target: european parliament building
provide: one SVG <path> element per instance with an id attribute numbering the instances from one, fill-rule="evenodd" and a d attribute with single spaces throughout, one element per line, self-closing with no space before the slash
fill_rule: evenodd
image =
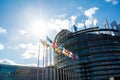
<path id="1" fill-rule="evenodd" d="M 59 32 L 55 38 L 55 40 L 58 44 L 63 46 L 67 49 L 73 52 L 78 58 L 77 60 L 73 60 L 70 58 L 61 54 L 56 54 L 55 57 L 56 62 L 55 66 L 58 68 L 60 77 L 59 80 L 120 80 L 120 25 L 119 25 L 114 21 L 115 22 L 111 23 L 111 28 L 109 28 L 108 23 L 104 29 L 100 29 L 99 27 L 87 28 L 85 26 L 85 29 L 77 31 L 77 27 L 75 30 L 75 32 L 70 32 L 70 31 L 65 29 Z M 64 75 L 61 75 L 62 74 Z"/>
<path id="2" fill-rule="evenodd" d="M 120 80 L 120 23 L 119 25 L 114 21 L 115 22 L 111 23 L 111 29 L 107 24 L 105 28 L 102 28 L 104 29 L 98 27 L 88 28 L 85 27 L 85 29 L 77 31 L 77 29 L 76 27 L 74 32 L 72 32 L 66 29 L 61 30 L 56 36 L 54 42 L 55 40 L 58 45 L 61 45 L 74 54 L 77 58 L 76 60 L 73 60 L 69 57 L 62 54 L 59 54 L 55 53 L 54 55 L 55 59 L 54 60 L 55 64 L 54 66 L 44 67 L 36 68 L 38 67 L 30 67 L 20 66 L 6 65 L 0 64 L 0 80 Z"/>

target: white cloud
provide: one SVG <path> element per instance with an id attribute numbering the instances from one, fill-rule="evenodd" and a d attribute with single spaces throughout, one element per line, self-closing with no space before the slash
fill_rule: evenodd
<path id="1" fill-rule="evenodd" d="M 25 44 L 19 44 L 19 48 L 25 49 L 26 47 L 27 49 L 27 45 Z"/>
<path id="2" fill-rule="evenodd" d="M 92 25 L 96 26 L 97 26 L 98 21 L 96 20 L 98 19 L 93 19 L 93 21 L 89 19 L 85 20 L 85 23 L 77 23 L 77 27 L 84 29 L 85 24 L 88 28 L 89 27 Z M 92 26 L 92 27 L 93 27 L 94 26 Z"/>
<path id="3" fill-rule="evenodd" d="M 96 18 L 89 19 L 89 17 L 86 21 L 85 19 L 85 24 L 88 28 L 89 27 L 92 25 L 92 27 L 96 26 L 98 22 Z"/>
<path id="4" fill-rule="evenodd" d="M 89 19 L 85 21 L 85 26 L 86 24 L 89 28 L 91 24 L 92 26 L 92 21 L 93 20 Z"/>
<path id="5" fill-rule="evenodd" d="M 11 60 L 7 59 L 0 59 L 0 64 L 1 64 L 14 65 L 25 66 L 29 66 L 36 67 L 38 65 L 36 64 L 18 64 Z"/>
<path id="6" fill-rule="evenodd" d="M 0 29 L 0 34 L 3 33 L 7 33 L 7 30 L 2 28 L 1 26 Z"/>
<path id="7" fill-rule="evenodd" d="M 0 64 L 6 64 L 15 65 L 17 64 L 13 61 L 8 59 L 0 59 Z"/>
<path id="8" fill-rule="evenodd" d="M 105 0 L 106 2 L 111 3 L 114 5 L 118 4 L 118 0 Z"/>
<path id="9" fill-rule="evenodd" d="M 28 49 L 24 52 L 25 53 L 21 55 L 26 59 L 35 58 L 37 58 L 38 51 L 34 50 L 30 50 Z"/>
<path id="10" fill-rule="evenodd" d="M 21 36 L 25 35 L 27 32 L 24 30 L 20 30 L 17 32 L 19 32 Z"/>
<path id="11" fill-rule="evenodd" d="M 95 7 L 91 8 L 87 10 L 86 9 L 84 13 L 85 15 L 85 16 L 89 19 L 85 20 L 85 25 L 88 27 L 90 27 L 93 23 L 94 27 L 97 23 L 98 22 L 96 18 L 93 17 L 93 16 L 99 8 Z"/>
<path id="12" fill-rule="evenodd" d="M 95 14 L 98 9 L 97 7 L 92 7 L 94 8 L 91 8 L 85 11 L 84 15 L 85 13 L 85 17 L 86 15 L 88 18 L 92 18 L 94 14 Z"/>
<path id="13" fill-rule="evenodd" d="M 93 25 L 96 26 L 97 26 L 98 21 L 96 20 L 98 19 L 94 19 L 93 21 Z"/>
<path id="14" fill-rule="evenodd" d="M 4 45 L 0 44 L 0 50 L 3 50 L 4 49 Z"/>
<path id="15" fill-rule="evenodd" d="M 71 16 L 71 17 L 66 19 L 64 16 L 64 19 L 60 18 L 61 17 L 57 18 L 59 17 L 55 18 L 52 18 L 48 24 L 49 28 L 53 30 L 57 30 L 58 32 L 62 29 L 68 29 L 69 30 L 73 28 L 71 28 L 75 23 L 76 25 L 76 26 L 80 28 L 84 27 L 84 23 L 76 23 L 77 16 Z M 85 20 L 85 24 L 88 28 L 89 27 L 92 25 L 96 25 L 98 21 L 96 20 L 98 19 L 94 18 L 94 15 L 99 8 L 95 7 L 91 7 L 93 8 L 90 8 L 86 10 L 85 9 L 84 15 L 88 18 Z M 78 9 L 82 9 L 81 5 L 79 8 L 78 6 Z"/>
<path id="16" fill-rule="evenodd" d="M 27 50 L 22 54 L 23 58 L 28 59 L 33 58 L 37 58 L 38 50 L 38 49 L 37 45 L 33 45 L 32 43 L 27 43 L 29 44 L 20 44 L 19 47 Z"/>
<path id="17" fill-rule="evenodd" d="M 25 65 L 21 64 L 24 66 L 28 66 L 37 67 L 37 64 L 23 64 Z"/>
<path id="18" fill-rule="evenodd" d="M 77 27 L 82 28 L 84 27 L 84 23 L 77 23 Z"/>
<path id="19" fill-rule="evenodd" d="M 50 49 L 52 48 L 47 48 L 47 52 L 44 50 L 46 50 L 45 46 L 44 46 L 40 44 L 40 49 L 37 49 L 39 48 L 37 43 L 37 45 L 29 44 L 28 44 L 26 49 L 24 53 L 22 55 L 23 58 L 26 59 L 38 59 L 38 52 L 39 54 L 39 61 L 40 59 L 42 62 L 44 56 L 44 59 L 47 59 L 45 58 L 50 59 L 50 55 L 53 55 L 53 51 L 52 53 Z M 52 63 L 53 62 L 47 61 L 48 63 Z M 51 54 L 48 54 L 49 53 Z M 53 61 L 53 58 L 52 59 Z"/>
<path id="20" fill-rule="evenodd" d="M 114 5 L 119 3 L 118 2 L 117 0 L 112 0 L 112 4 Z"/>
<path id="21" fill-rule="evenodd" d="M 65 18 L 67 14 L 62 14 L 57 17 L 59 18 Z"/>
<path id="22" fill-rule="evenodd" d="M 62 28 L 63 29 L 69 29 L 70 25 L 70 21 L 67 19 L 61 20 L 63 19 L 52 19 L 51 22 L 52 25 L 56 25 L 52 27 L 51 25 L 49 28 L 54 29 L 58 30 L 58 29 Z M 54 27 L 55 28 L 53 28 L 53 27 Z"/>
<path id="23" fill-rule="evenodd" d="M 38 49 L 39 51 L 38 47 L 39 49 L 38 44 L 36 45 L 34 45 L 31 43 L 27 44 L 21 44 L 18 46 L 24 49 L 26 49 L 24 53 L 23 52 L 22 57 L 25 59 L 29 59 L 33 58 L 37 59 L 38 57 Z M 42 47 L 39 48 L 41 48 L 40 52 L 41 54 L 40 53 L 40 58 L 41 60 L 43 56 L 42 52 L 43 54 Z"/>
<path id="24" fill-rule="evenodd" d="M 62 29 L 70 29 L 75 23 L 75 19 L 76 21 L 77 16 L 72 16 L 68 19 L 63 19 L 59 18 L 55 19 L 57 18 L 53 18 L 49 21 L 48 26 L 51 30 L 55 30 L 60 31 Z"/>
<path id="25" fill-rule="evenodd" d="M 74 25 L 75 23 L 75 19 L 76 21 L 77 16 L 72 16 L 70 17 L 71 25 Z"/>

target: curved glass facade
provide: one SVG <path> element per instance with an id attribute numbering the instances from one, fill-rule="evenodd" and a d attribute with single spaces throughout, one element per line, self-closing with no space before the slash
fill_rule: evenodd
<path id="1" fill-rule="evenodd" d="M 65 79 L 59 79 L 62 80 L 108 80 L 112 77 L 117 78 L 114 80 L 119 80 L 120 74 L 120 36 L 119 36 L 116 34 L 113 33 L 118 33 L 118 31 L 113 29 L 100 29 L 97 27 L 93 28 L 91 28 L 83 30 L 82 30 L 75 32 L 71 32 L 67 30 L 63 30 L 57 34 L 55 40 L 58 44 L 63 46 L 67 49 L 71 51 L 80 58 L 76 60 L 72 60 L 72 59 L 68 57 L 63 55 L 64 54 L 56 54 L 55 57 L 56 62 L 55 64 L 59 71 L 61 71 L 58 73 L 61 74 L 60 72 L 62 72 L 63 76 L 61 76 Z M 109 32 L 110 30 L 111 34 L 106 34 L 106 32 Z"/>

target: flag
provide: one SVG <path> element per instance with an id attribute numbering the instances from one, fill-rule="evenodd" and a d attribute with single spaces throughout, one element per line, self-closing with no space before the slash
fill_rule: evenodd
<path id="1" fill-rule="evenodd" d="M 73 59 L 74 60 L 76 60 L 76 58 L 72 52 L 68 50 L 63 47 L 62 49 L 64 50 L 60 51 L 66 56 L 67 56 Z"/>
<path id="2" fill-rule="evenodd" d="M 109 29 L 109 27 L 107 19 L 103 22 L 103 27 L 104 25 L 105 29 Z"/>
<path id="3" fill-rule="evenodd" d="M 56 52 L 58 53 L 62 53 L 61 52 L 60 48 L 56 48 Z"/>
<path id="4" fill-rule="evenodd" d="M 69 53 L 69 57 L 72 58 L 72 57 Z"/>
<path id="5" fill-rule="evenodd" d="M 76 56 L 70 51 L 70 55 L 73 60 L 75 60 L 79 57 Z"/>
<path id="6" fill-rule="evenodd" d="M 76 60 L 76 58 L 73 54 L 72 56 L 72 59 L 75 60 Z"/>
<path id="7" fill-rule="evenodd" d="M 45 46 L 48 47 L 50 47 L 50 44 L 46 42 L 45 41 Z"/>
<path id="8" fill-rule="evenodd" d="M 74 60 L 76 60 L 76 58 L 72 52 L 66 49 L 60 45 L 60 47 L 56 42 L 52 42 L 52 41 L 47 35 L 47 41 L 51 44 L 48 44 L 48 43 L 41 40 L 41 42 L 45 44 L 47 47 L 52 46 L 53 49 L 58 53 L 62 53 L 66 56 L 68 56 L 72 58 Z"/>
<path id="9" fill-rule="evenodd" d="M 77 31 L 77 27 L 74 25 L 73 24 L 74 30 L 75 33 Z"/>
<path id="10" fill-rule="evenodd" d="M 69 53 L 65 52 L 64 55 L 69 56 Z"/>
<path id="11" fill-rule="evenodd" d="M 47 35 L 47 42 L 48 40 L 51 44 L 52 42 L 52 41 Z"/>
<path id="12" fill-rule="evenodd" d="M 47 47 L 50 47 L 50 44 L 47 42 L 41 39 L 40 38 L 40 42 Z"/>
<path id="13" fill-rule="evenodd" d="M 113 29 L 117 29 L 117 25 L 116 21 L 114 21 L 111 23 L 110 24 L 112 28 Z"/>
<path id="14" fill-rule="evenodd" d="M 52 46 L 56 48 L 58 48 L 59 47 L 57 43 L 56 42 L 52 42 Z"/>
<path id="15" fill-rule="evenodd" d="M 60 44 L 59 48 L 62 50 L 64 49 Z"/>
<path id="16" fill-rule="evenodd" d="M 70 54 L 70 51 L 66 49 L 65 52 L 69 54 Z"/>
<path id="17" fill-rule="evenodd" d="M 84 23 L 84 27 L 86 31 L 87 28 L 85 22 Z"/>
<path id="18" fill-rule="evenodd" d="M 106 19 L 103 24 L 103 25 L 105 28 L 106 29 L 110 29 L 109 25 L 107 19 Z M 110 31 L 105 31 L 105 34 L 111 34 L 111 31 L 109 30 Z"/>
<path id="19" fill-rule="evenodd" d="M 65 48 L 63 48 L 62 53 L 65 54 Z"/>
<path id="20" fill-rule="evenodd" d="M 40 40 L 40 41 L 44 46 L 45 42 L 41 39 Z"/>
<path id="21" fill-rule="evenodd" d="M 71 53 L 70 51 L 70 55 L 73 55 L 72 51 Z"/>

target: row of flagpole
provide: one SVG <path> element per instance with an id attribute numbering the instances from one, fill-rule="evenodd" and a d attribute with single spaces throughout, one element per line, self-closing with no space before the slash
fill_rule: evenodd
<path id="1" fill-rule="evenodd" d="M 54 67 L 53 69 L 54 61 L 54 53 L 53 49 L 48 45 L 50 44 L 47 44 L 47 41 L 44 41 L 40 39 L 39 43 L 38 47 L 39 45 L 38 49 L 39 47 L 38 52 L 38 57 L 37 61 L 38 59 L 37 64 L 37 78 L 35 79 L 40 80 L 42 79 L 43 80 L 56 80 L 56 76 L 55 72 L 56 72 Z M 42 73 L 39 73 L 40 66 L 39 62 L 40 63 L 39 59 L 40 61 L 40 57 L 42 57 L 42 65 L 43 69 L 42 67 Z M 41 75 L 42 75 L 42 78 L 38 77 Z M 41 47 L 42 45 L 42 49 Z"/>
<path id="2" fill-rule="evenodd" d="M 43 77 L 42 75 L 42 80 L 48 80 L 48 76 L 50 77 L 54 77 L 54 80 L 56 79 L 56 73 L 55 75 L 56 70 L 55 72 L 56 67 L 55 66 L 54 70 L 52 66 L 54 61 L 53 62 L 54 56 L 54 54 L 55 50 L 58 54 L 62 54 L 61 53 L 65 55 L 66 56 L 71 57 L 74 61 L 76 58 L 72 52 L 68 50 L 61 46 L 57 46 L 59 45 L 55 42 L 51 42 L 53 41 L 51 39 L 47 37 L 47 38 L 49 42 L 49 43 L 46 41 L 44 41 L 40 39 L 39 44 L 38 57 L 37 72 L 37 80 L 41 80 L 39 78 L 40 73 L 39 72 L 39 58 L 42 56 L 40 55 L 42 50 L 42 54 L 43 58 L 42 57 L 43 61 L 43 66 L 42 64 L 43 68 L 44 68 L 46 69 L 42 69 L 42 73 Z M 61 68 L 58 72 L 60 71 L 60 74 L 64 73 L 61 71 Z M 43 47 L 42 49 L 40 43 L 42 43 L 42 47 Z M 50 74 L 51 76 L 49 76 Z M 64 69 L 63 70 L 64 72 Z"/>

